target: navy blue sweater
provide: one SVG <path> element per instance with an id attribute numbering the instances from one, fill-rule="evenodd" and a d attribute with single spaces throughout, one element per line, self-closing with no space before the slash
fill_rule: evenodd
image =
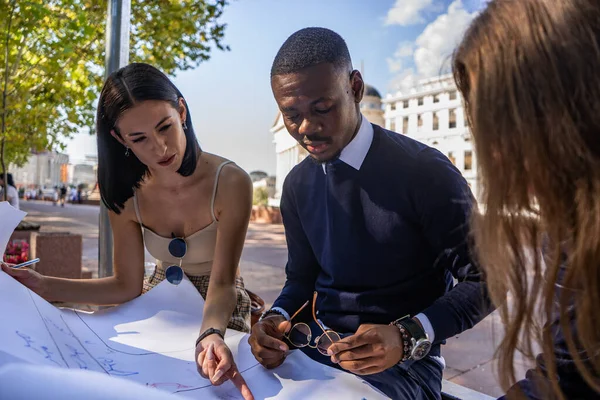
<path id="1" fill-rule="evenodd" d="M 292 314 L 307 300 L 312 299 L 313 290 L 318 290 L 317 308 L 319 317 L 325 325 L 341 333 L 352 333 L 363 323 L 387 324 L 398 318 L 423 312 L 430 320 L 438 343 L 473 326 L 491 311 L 480 273 L 471 260 L 468 243 L 468 222 L 473 202 L 471 193 L 465 180 L 448 159 L 438 151 L 409 138 L 374 125 L 373 142 L 359 171 L 339 160 L 326 164 L 327 175 L 322 166 L 307 158 L 292 170 L 284 183 L 281 206 L 288 248 L 287 278 L 284 288 L 274 304 Z M 453 289 L 453 276 L 460 282 Z M 432 354 L 440 353 L 437 345 Z"/>

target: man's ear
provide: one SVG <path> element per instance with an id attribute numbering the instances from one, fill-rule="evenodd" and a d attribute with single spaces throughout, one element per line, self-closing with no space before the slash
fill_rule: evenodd
<path id="1" fill-rule="evenodd" d="M 127 147 L 127 145 L 125 142 L 117 132 L 113 129 L 112 128 L 110 132 L 112 136 L 124 146 Z"/>
<path id="2" fill-rule="evenodd" d="M 353 70 L 350 76 L 350 82 L 352 89 L 354 97 L 355 103 L 359 104 L 362 100 L 364 92 L 364 82 L 361 73 L 357 70 Z"/>

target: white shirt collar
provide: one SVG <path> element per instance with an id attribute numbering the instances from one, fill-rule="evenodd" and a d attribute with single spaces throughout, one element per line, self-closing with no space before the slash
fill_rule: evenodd
<path id="1" fill-rule="evenodd" d="M 366 157 L 372 143 L 374 132 L 373 127 L 369 121 L 361 113 L 361 124 L 357 133 L 350 143 L 343 149 L 339 157 L 340 160 L 359 171 Z M 322 165 L 325 172 L 325 164 Z"/>

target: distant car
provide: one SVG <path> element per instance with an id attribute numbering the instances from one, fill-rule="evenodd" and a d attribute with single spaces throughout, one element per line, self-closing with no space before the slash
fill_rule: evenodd
<path id="1" fill-rule="evenodd" d="M 59 201 L 58 200 L 58 194 L 56 190 L 54 189 L 43 189 L 42 192 L 42 200 L 49 200 L 55 202 Z"/>

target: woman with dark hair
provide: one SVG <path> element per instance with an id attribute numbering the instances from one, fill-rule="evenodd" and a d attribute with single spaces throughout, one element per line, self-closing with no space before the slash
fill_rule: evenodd
<path id="1" fill-rule="evenodd" d="M 20 209 L 18 191 L 14 183 L 13 177 L 11 173 L 6 173 L 7 179 L 6 183 L 7 189 L 7 200 L 11 206 L 17 209 Z M 0 201 L 4 201 L 4 173 L 0 172 Z"/>
<path id="2" fill-rule="evenodd" d="M 560 399 L 600 399 L 600 193 L 600 21 L 600 1 L 593 0 L 493 0 L 474 20 L 457 50 L 453 62 L 455 79 L 463 96 L 478 156 L 485 213 L 473 220 L 473 231 L 480 261 L 484 269 L 491 296 L 500 309 L 505 328 L 505 335 L 498 350 L 500 382 L 506 390 L 515 383 L 514 353 L 521 351 L 526 358 L 534 359 L 535 343 L 544 350 L 537 358 L 537 366 L 508 391 L 507 398 Z"/>
<path id="3" fill-rule="evenodd" d="M 102 200 L 108 209 L 114 240 L 114 277 L 89 280 L 74 280 L 40 276 L 32 270 L 14 270 L 3 267 L 5 271 L 48 300 L 95 304 L 119 304 L 130 300 L 150 289 L 169 275 L 168 267 L 174 265 L 175 272 L 180 266 L 205 299 L 202 327 L 196 345 L 196 358 L 199 372 L 217 385 L 231 378 L 247 400 L 253 397 L 238 371 L 231 354 L 223 340 L 226 327 L 249 333 L 251 304 L 238 268 L 250 216 L 252 199 L 252 186 L 249 176 L 231 161 L 202 151 L 196 139 L 188 107 L 181 93 L 163 73 L 148 64 L 132 64 L 110 74 L 102 90 L 97 111 L 98 179 Z M 144 282 L 144 245 L 157 260 L 157 267 L 151 277 Z"/>

